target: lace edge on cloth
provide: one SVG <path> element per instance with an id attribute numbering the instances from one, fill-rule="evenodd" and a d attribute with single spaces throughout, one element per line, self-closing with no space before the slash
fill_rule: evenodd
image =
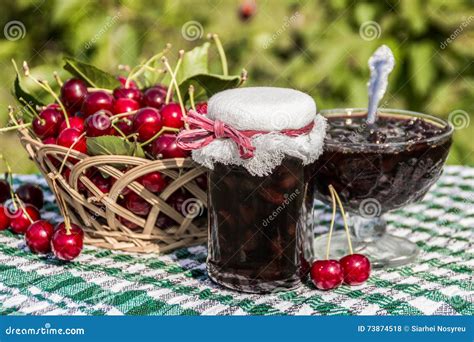
<path id="1" fill-rule="evenodd" d="M 290 156 L 301 159 L 304 165 L 314 162 L 322 153 L 327 124 L 325 118 L 318 114 L 315 119 L 315 125 L 311 132 L 306 135 L 295 137 L 291 137 L 276 133 L 271 133 L 259 135 L 252 138 L 252 143 L 255 148 L 254 157 L 249 159 L 241 159 L 236 144 L 229 139 L 219 139 L 212 142 L 208 145 L 192 152 L 193 160 L 202 165 L 210 169 L 214 169 L 214 163 L 218 162 L 227 165 L 232 165 L 243 166 L 252 176 L 264 176 L 269 175 L 276 166 L 280 165 L 285 156 Z"/>

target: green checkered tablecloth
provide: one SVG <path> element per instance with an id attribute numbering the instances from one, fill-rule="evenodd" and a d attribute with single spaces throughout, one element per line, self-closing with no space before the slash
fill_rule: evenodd
<path id="1" fill-rule="evenodd" d="M 473 238 L 474 216 L 474 168 L 447 167 L 442 178 L 421 203 L 390 214 L 390 231 L 397 235 L 407 237 L 423 250 L 418 262 L 407 266 L 375 271 L 367 283 L 357 287 L 342 286 L 331 292 L 316 291 L 309 283 L 298 290 L 267 295 L 243 294 L 223 289 L 210 281 L 205 270 L 206 246 L 199 246 L 183 249 L 164 256 L 131 254 L 87 247 L 75 262 L 65 263 L 36 256 L 28 251 L 22 239 L 7 232 L 0 233 L 0 314 L 21 315 L 252 315 L 474 315 L 474 290 L 473 279 L 474 259 Z M 58 216 L 52 195 L 46 190 L 47 203 L 42 216 L 56 221 Z M 38 176 L 16 176 L 16 184 L 27 181 L 38 183 L 46 188 L 44 180 Z M 322 212 L 323 221 L 329 221 L 330 212 Z M 319 204 L 317 209 L 325 211 Z"/>

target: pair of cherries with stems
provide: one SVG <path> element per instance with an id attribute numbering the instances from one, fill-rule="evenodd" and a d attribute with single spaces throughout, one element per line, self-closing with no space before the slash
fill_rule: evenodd
<path id="1" fill-rule="evenodd" d="M 344 208 L 338 194 L 332 185 L 329 185 L 329 191 L 332 201 L 332 215 L 326 251 L 326 260 L 317 260 L 313 262 L 310 272 L 311 279 L 315 287 L 321 290 L 328 290 L 333 289 L 339 286 L 343 283 L 350 285 L 359 285 L 365 282 L 370 276 L 371 267 L 369 259 L 365 256 L 361 254 L 354 254 Z M 330 247 L 332 235 L 334 227 L 336 212 L 336 202 L 340 209 L 343 220 L 348 242 L 349 254 L 338 260 L 329 259 L 330 253 Z"/>
<path id="2" fill-rule="evenodd" d="M 32 223 L 26 232 L 25 237 L 26 243 L 34 253 L 42 254 L 46 254 L 52 251 L 56 258 L 66 261 L 70 261 L 76 258 L 81 252 L 83 248 L 84 233 L 81 227 L 72 223 L 68 212 L 67 205 L 63 196 L 58 196 L 58 206 L 63 217 L 64 221 L 60 223 L 54 228 L 48 221 L 40 220 Z M 74 142 L 68 149 L 59 170 L 57 174 L 51 173 L 47 175 L 51 179 L 54 192 L 58 193 L 57 181 L 65 164 L 69 157 L 71 151 L 77 142 Z"/>
<path id="3" fill-rule="evenodd" d="M 21 200 L 18 194 L 13 191 L 13 184 L 12 171 L 10 165 L 4 156 L 0 154 L 0 158 L 4 163 L 7 169 L 6 177 L 9 181 L 3 180 L 2 190 L 6 192 L 2 194 L 2 204 L 0 204 L 0 230 L 10 229 L 14 234 L 24 234 L 31 222 L 40 219 L 40 214 L 38 208 Z M 10 202 L 3 203 L 10 197 Z"/>
<path id="4" fill-rule="evenodd" d="M 7 170 L 7 177 L 9 180 L 8 190 L 10 191 L 11 205 L 9 206 L 0 205 L 0 230 L 4 230 L 8 228 L 14 233 L 19 234 L 24 234 L 25 242 L 31 251 L 36 254 L 47 254 L 51 252 L 59 259 L 68 261 L 73 259 L 79 255 L 82 249 L 83 243 L 83 232 L 81 228 L 70 223 L 69 217 L 66 213 L 64 222 L 59 224 L 55 228 L 49 221 L 42 219 L 38 208 L 30 203 L 25 202 L 20 196 L 33 200 L 24 190 L 17 193 L 13 192 L 12 170 L 7 160 L 0 154 L 0 159 L 4 160 Z M 60 207 L 64 207 L 63 201 Z M 55 184 L 55 180 L 53 180 L 53 185 Z M 24 188 L 29 190 L 29 187 Z M 60 210 L 64 213 L 66 211 Z"/>

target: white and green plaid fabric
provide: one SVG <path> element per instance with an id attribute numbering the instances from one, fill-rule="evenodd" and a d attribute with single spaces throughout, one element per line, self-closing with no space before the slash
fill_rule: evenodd
<path id="1" fill-rule="evenodd" d="M 165 256 L 132 254 L 87 247 L 76 261 L 69 263 L 39 257 L 28 252 L 22 239 L 8 232 L 0 233 L 0 313 L 18 315 L 474 315 L 474 292 L 473 277 L 474 261 L 473 238 L 474 216 L 474 168 L 460 167 L 447 167 L 442 178 L 421 203 L 390 214 L 390 231 L 397 235 L 407 237 L 423 250 L 418 262 L 407 266 L 374 271 L 368 283 L 357 287 L 342 286 L 334 291 L 324 292 L 316 290 L 309 284 L 297 290 L 267 295 L 244 294 L 226 290 L 212 283 L 207 276 L 205 266 L 206 246 L 198 246 L 179 250 Z M 54 200 L 41 176 L 16 176 L 16 184 L 27 181 L 39 183 L 45 188 L 47 201 L 42 217 L 55 220 L 59 218 Z M 323 212 L 323 219 L 329 221 L 330 212 Z"/>

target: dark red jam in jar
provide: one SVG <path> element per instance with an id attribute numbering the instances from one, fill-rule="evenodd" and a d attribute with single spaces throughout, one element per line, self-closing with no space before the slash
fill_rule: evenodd
<path id="1" fill-rule="evenodd" d="M 304 93 L 291 89 L 263 87 L 259 88 L 243 88 L 228 90 L 214 95 L 209 101 L 206 117 L 192 111 L 189 118 L 195 126 L 202 129 L 179 133 L 178 144 L 184 148 L 193 149 L 192 156 L 196 162 L 209 168 L 208 191 L 209 229 L 207 266 L 209 277 L 220 285 L 236 290 L 253 293 L 275 292 L 300 286 L 300 252 L 303 248 L 304 225 L 303 204 L 305 187 L 304 178 L 304 166 L 314 162 L 321 153 L 326 127 L 324 118 L 316 114 L 316 106 L 313 99 Z"/>
<path id="2" fill-rule="evenodd" d="M 301 281 L 298 276 L 299 258 L 299 232 L 304 229 L 301 213 L 304 190 L 303 169 L 301 160 L 294 158 L 285 158 L 280 165 L 275 168 L 271 175 L 262 177 L 253 176 L 242 167 L 216 164 L 213 171 L 209 173 L 209 233 L 208 272 L 212 279 L 234 289 L 249 292 L 266 292 L 297 287 Z"/>

